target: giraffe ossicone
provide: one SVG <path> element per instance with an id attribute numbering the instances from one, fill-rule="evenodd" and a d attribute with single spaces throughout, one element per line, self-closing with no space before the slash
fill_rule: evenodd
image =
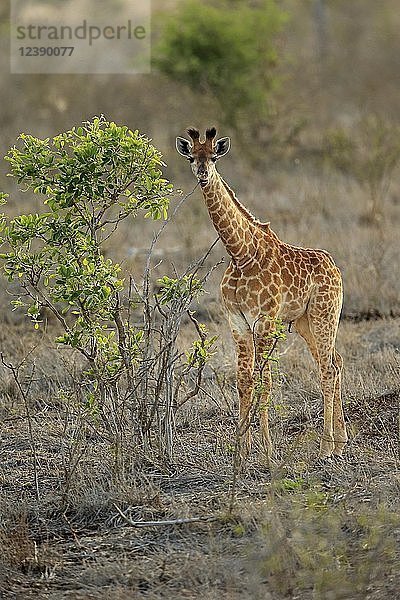
<path id="1" fill-rule="evenodd" d="M 216 128 L 207 129 L 203 141 L 198 130 L 192 127 L 187 130 L 190 140 L 180 137 L 176 138 L 176 150 L 189 161 L 193 172 L 200 184 L 206 205 L 213 224 L 231 259 L 221 282 L 221 291 L 237 352 L 237 387 L 239 398 L 239 430 L 241 434 L 241 453 L 244 458 L 251 449 L 250 421 L 254 404 L 255 374 L 262 372 L 261 396 L 257 398 L 262 442 L 267 458 L 271 459 L 272 447 L 268 421 L 268 406 L 272 383 L 269 361 L 264 358 L 273 345 L 273 326 L 277 319 L 294 324 L 296 330 L 305 340 L 319 368 L 324 405 L 324 426 L 320 444 L 320 457 L 341 456 L 347 441 L 347 437 L 341 393 L 342 358 L 335 347 L 343 296 L 341 272 L 325 250 L 296 247 L 281 241 L 268 224 L 260 222 L 241 204 L 232 190 L 217 171 L 216 162 L 230 150 L 230 141 L 227 137 L 216 139 Z"/>

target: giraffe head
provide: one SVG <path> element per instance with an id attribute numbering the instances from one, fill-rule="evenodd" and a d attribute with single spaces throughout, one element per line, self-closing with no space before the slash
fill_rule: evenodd
<path id="1" fill-rule="evenodd" d="M 176 137 L 176 145 L 177 151 L 187 159 L 191 164 L 192 170 L 202 187 L 206 186 L 216 174 L 215 164 L 218 159 L 227 154 L 230 148 L 230 138 L 226 137 L 215 140 L 217 132 L 215 126 L 206 130 L 204 141 L 200 141 L 200 134 L 198 130 L 194 128 L 190 128 L 186 131 L 192 140 L 190 143 L 187 139 L 180 137 Z"/>

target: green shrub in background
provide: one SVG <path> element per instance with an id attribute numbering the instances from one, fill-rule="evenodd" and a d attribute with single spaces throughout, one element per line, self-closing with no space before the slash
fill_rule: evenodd
<path id="1" fill-rule="evenodd" d="M 261 0 L 251 3 L 241 0 L 230 0 L 217 2 L 205 2 L 197 0 L 190 0 L 183 3 L 176 14 L 165 18 L 159 42 L 154 51 L 154 64 L 166 75 L 189 86 L 194 92 L 211 94 L 218 103 L 220 111 L 219 118 L 222 123 L 235 129 L 247 124 L 255 130 L 261 124 L 269 121 L 272 97 L 279 84 L 276 67 L 279 59 L 276 38 L 287 19 L 286 13 L 272 0 Z"/>

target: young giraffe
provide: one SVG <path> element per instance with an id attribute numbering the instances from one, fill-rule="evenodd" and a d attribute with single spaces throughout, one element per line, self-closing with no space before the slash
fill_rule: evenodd
<path id="1" fill-rule="evenodd" d="M 234 193 L 216 170 L 215 162 L 230 151 L 230 139 L 226 137 L 215 141 L 216 131 L 214 127 L 206 130 L 205 141 L 200 141 L 199 131 L 192 128 L 187 130 L 192 142 L 180 137 L 176 139 L 177 151 L 191 163 L 193 173 L 199 181 L 211 219 L 231 259 L 221 283 L 222 296 L 237 349 L 237 386 L 239 398 L 239 421 L 242 434 L 241 454 L 244 458 L 250 450 L 251 443 L 250 422 L 255 377 L 255 373 L 263 373 L 263 382 L 259 408 L 262 442 L 269 462 L 272 449 L 268 423 L 268 403 L 272 384 L 269 363 L 263 358 L 273 346 L 271 332 L 276 318 L 288 323 L 294 323 L 296 330 L 305 340 L 319 367 L 324 401 L 324 427 L 320 447 L 320 457 L 324 459 L 333 455 L 341 456 L 347 440 L 341 397 L 342 358 L 335 348 L 335 344 L 343 297 L 341 273 L 328 253 L 322 250 L 299 248 L 282 242 L 270 228 L 269 223 L 261 223 L 239 202 Z"/>

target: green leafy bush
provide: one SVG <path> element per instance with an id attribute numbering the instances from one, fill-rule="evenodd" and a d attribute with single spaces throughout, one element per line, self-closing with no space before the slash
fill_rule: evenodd
<path id="1" fill-rule="evenodd" d="M 29 135 L 21 134 L 22 148 L 13 147 L 5 158 L 10 162 L 12 176 L 28 190 L 43 195 L 46 213 L 22 215 L 3 223 L 3 235 L 6 251 L 2 255 L 4 270 L 10 282 L 17 279 L 24 292 L 14 305 L 25 306 L 27 313 L 38 327 L 41 311 L 45 307 L 51 310 L 63 327 L 64 332 L 56 341 L 80 350 L 96 370 L 118 373 L 125 363 L 134 359 L 141 336 L 125 323 L 124 332 L 118 330 L 116 316 L 120 306 L 120 295 L 125 286 L 120 266 L 102 255 L 102 245 L 122 220 L 143 210 L 146 216 L 155 219 L 166 216 L 172 185 L 162 177 L 162 162 L 160 154 L 146 137 L 123 126 L 98 117 L 51 139 L 41 140 Z"/>
<path id="2" fill-rule="evenodd" d="M 269 114 L 269 102 L 279 83 L 276 67 L 278 60 L 276 37 L 281 30 L 287 18 L 286 13 L 272 0 L 263 0 L 250 4 L 241 0 L 218 2 L 205 2 L 197 0 L 189 0 L 179 8 L 179 12 L 166 19 L 158 46 L 155 49 L 155 64 L 166 75 L 189 86 L 194 91 L 202 94 L 210 93 L 214 96 L 220 107 L 222 119 L 227 126 L 237 127 L 244 114 L 254 122 L 267 119 Z"/>
<path id="3" fill-rule="evenodd" d="M 162 156 L 146 136 L 97 116 L 92 120 L 55 137 L 43 140 L 24 134 L 20 135 L 21 146 L 12 148 L 6 157 L 11 167 L 11 174 L 25 188 L 43 196 L 44 211 L 38 214 L 25 214 L 9 219 L 2 215 L 0 222 L 3 252 L 0 256 L 5 274 L 19 295 L 13 302 L 15 308 L 24 309 L 36 329 L 40 328 L 47 311 L 57 318 L 61 329 L 55 342 L 81 353 L 87 361 L 74 391 L 83 420 L 93 418 L 95 428 L 100 418 L 104 428 L 102 435 L 108 435 L 117 461 L 121 459 L 123 443 L 128 440 L 130 451 L 150 441 L 154 422 L 160 427 L 155 436 L 161 457 L 172 458 L 173 438 L 173 412 L 179 404 L 177 397 L 183 390 L 185 399 L 197 394 L 210 343 L 207 334 L 190 314 L 200 339 L 187 358 L 176 346 L 182 315 L 189 311 L 190 302 L 203 291 L 203 281 L 196 278 L 196 270 L 189 270 L 181 277 L 161 278 L 159 295 L 153 293 L 150 279 L 152 243 L 142 282 L 126 281 L 119 264 L 104 256 L 104 246 L 124 219 L 136 217 L 140 213 L 152 219 L 166 218 L 173 187 L 162 175 Z M 132 311 L 142 309 L 142 322 L 136 317 L 133 325 Z M 186 377 L 197 382 L 194 387 L 187 384 Z M 5 203 L 5 194 L 1 194 L 0 201 Z M 71 393 L 65 390 L 64 397 L 69 398 Z"/>

